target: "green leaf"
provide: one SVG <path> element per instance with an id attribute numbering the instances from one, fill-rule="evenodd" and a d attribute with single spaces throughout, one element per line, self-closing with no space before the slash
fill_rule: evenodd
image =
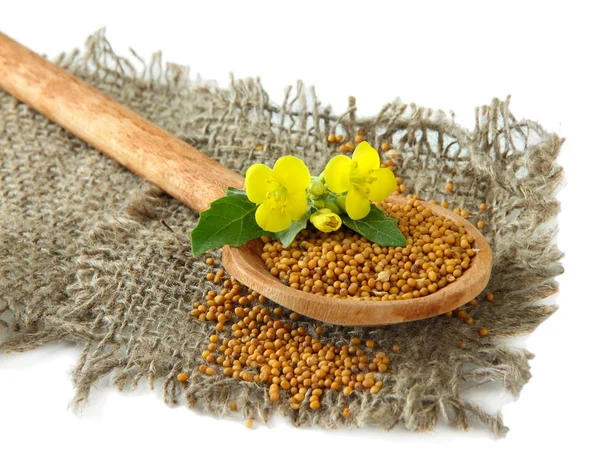
<path id="1" fill-rule="evenodd" d="M 230 196 L 241 195 L 245 196 L 247 195 L 245 190 L 241 190 L 233 187 L 227 187 L 227 189 L 224 189 L 226 196 Z"/>
<path id="2" fill-rule="evenodd" d="M 288 247 L 292 242 L 298 233 L 302 230 L 306 228 L 308 220 L 310 215 L 310 211 L 303 217 L 298 220 L 292 222 L 290 226 L 286 230 L 276 233 L 275 234 L 275 238 L 279 240 L 283 245 L 284 247 Z"/>
<path id="3" fill-rule="evenodd" d="M 374 243 L 384 246 L 406 246 L 406 238 L 400 231 L 397 226 L 397 220 L 386 216 L 381 209 L 371 203 L 371 209 L 368 215 L 364 218 L 360 220 L 352 220 L 346 215 L 341 216 L 344 224 L 349 228 L 355 231 Z"/>
<path id="4" fill-rule="evenodd" d="M 208 250 L 226 245 L 240 246 L 253 239 L 271 234 L 259 227 L 255 220 L 256 205 L 248 200 L 247 196 L 243 191 L 230 188 L 226 192 L 225 196 L 213 202 L 208 210 L 202 212 L 197 225 L 191 233 L 192 249 L 193 255 L 197 256 Z"/>

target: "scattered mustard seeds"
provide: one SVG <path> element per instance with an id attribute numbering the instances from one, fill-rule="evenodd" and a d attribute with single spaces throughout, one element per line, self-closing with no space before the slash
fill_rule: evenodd
<path id="1" fill-rule="evenodd" d="M 186 373 L 183 372 L 178 374 L 177 379 L 180 383 L 183 383 L 187 381 L 189 377 L 190 376 Z"/>
<path id="2" fill-rule="evenodd" d="M 322 326 L 316 326 L 314 335 L 309 334 L 307 326 L 277 319 L 285 313 L 281 307 L 270 308 L 266 298 L 242 285 L 232 278 L 226 278 L 221 291 L 209 290 L 205 297 L 205 303 L 195 302 L 196 309 L 203 308 L 204 312 L 195 317 L 202 321 L 218 322 L 215 326 L 216 333 L 209 336 L 209 343 L 201 355 L 208 365 L 200 365 L 199 370 L 210 376 L 216 374 L 219 366 L 226 377 L 264 385 L 268 390 L 270 400 L 274 403 L 280 402 L 285 392 L 290 408 L 298 410 L 307 398 L 307 406 L 315 411 L 321 407 L 321 397 L 324 390 L 342 391 L 345 396 L 350 395 L 353 390 L 369 390 L 371 394 L 377 393 L 383 386 L 382 375 L 388 370 L 389 358 L 382 350 L 372 355 L 370 349 L 376 347 L 373 339 L 365 342 L 366 351 L 360 348 L 361 342 L 357 337 L 352 338 L 349 345 L 338 345 L 322 342 L 319 337 L 325 332 Z M 299 315 L 291 312 L 290 319 L 297 320 Z"/>
<path id="3" fill-rule="evenodd" d="M 447 218 L 435 215 L 417 199 L 411 197 L 405 206 L 386 202 L 379 203 L 386 214 L 398 220 L 398 226 L 407 239 L 407 245 L 403 247 L 379 246 L 345 227 L 331 234 L 309 229 L 302 230 L 288 248 L 283 248 L 281 243 L 268 237 L 263 237 L 263 250 L 261 257 L 272 274 L 289 287 L 313 294 L 336 298 L 354 298 L 366 300 L 391 300 L 419 298 L 433 293 L 458 279 L 471 265 L 476 252 L 472 247 L 474 239 L 465 229 Z"/>

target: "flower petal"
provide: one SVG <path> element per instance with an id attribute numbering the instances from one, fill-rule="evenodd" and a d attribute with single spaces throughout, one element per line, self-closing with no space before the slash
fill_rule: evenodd
<path id="1" fill-rule="evenodd" d="M 347 195 L 345 204 L 347 213 L 350 218 L 354 220 L 358 220 L 364 218 L 369 214 L 370 210 L 370 203 L 369 199 L 365 198 L 359 191 L 352 187 L 349 191 Z"/>
<path id="2" fill-rule="evenodd" d="M 278 159 L 274 165 L 273 172 L 275 179 L 289 191 L 294 192 L 292 191 L 306 190 L 311 180 L 310 173 L 304 162 L 299 158 L 292 156 L 285 156 Z"/>
<path id="3" fill-rule="evenodd" d="M 350 175 L 351 159 L 344 155 L 338 155 L 331 159 L 326 166 L 323 174 L 328 188 L 335 193 L 342 193 L 348 191 L 350 187 L 350 180 L 349 182 Z"/>
<path id="4" fill-rule="evenodd" d="M 306 193 L 303 189 L 302 191 L 297 191 L 287 194 L 286 200 L 286 204 L 285 213 L 293 220 L 297 220 L 306 214 L 308 203 Z"/>
<path id="5" fill-rule="evenodd" d="M 288 228 L 291 223 L 290 217 L 284 213 L 279 203 L 271 199 L 269 199 L 262 203 L 256 210 L 255 217 L 257 224 L 264 230 L 272 232 L 279 232 Z"/>
<path id="6" fill-rule="evenodd" d="M 250 201 L 257 204 L 261 203 L 267 199 L 267 193 L 273 191 L 278 187 L 278 183 L 274 180 L 273 171 L 267 166 L 263 164 L 254 164 L 249 167 L 246 173 L 245 184 L 247 196 Z"/>
<path id="7" fill-rule="evenodd" d="M 380 168 L 380 160 L 378 152 L 366 142 L 364 141 L 359 143 L 352 155 L 352 161 L 356 163 L 358 170 L 361 175 L 366 175 L 369 171 Z"/>
<path id="8" fill-rule="evenodd" d="M 393 172 L 387 168 L 381 168 L 374 170 L 370 173 L 370 177 L 374 179 L 374 181 L 369 187 L 370 191 L 369 198 L 373 201 L 381 201 L 390 196 L 397 186 L 396 179 Z"/>

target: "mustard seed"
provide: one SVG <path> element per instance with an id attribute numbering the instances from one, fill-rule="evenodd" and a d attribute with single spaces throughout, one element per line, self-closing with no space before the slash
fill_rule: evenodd
<path id="1" fill-rule="evenodd" d="M 486 297 L 486 301 L 490 302 L 493 301 L 494 297 L 494 294 L 492 293 L 487 293 L 485 299 Z"/>
<path id="2" fill-rule="evenodd" d="M 454 185 L 451 183 L 447 183 L 445 188 L 446 188 L 447 191 L 451 193 L 454 189 Z"/>
<path id="3" fill-rule="evenodd" d="M 249 418 L 250 419 L 246 419 L 245 424 L 248 429 L 252 429 L 253 427 L 253 419 Z"/>
<path id="4" fill-rule="evenodd" d="M 177 379 L 180 383 L 183 383 L 187 381 L 189 377 L 190 376 L 186 373 L 183 372 L 178 374 Z"/>
<path id="5" fill-rule="evenodd" d="M 230 409 L 233 411 L 237 411 L 238 407 L 236 402 L 234 400 L 230 405 Z"/>
<path id="6" fill-rule="evenodd" d="M 336 142 L 336 135 L 332 133 L 328 135 L 327 140 L 329 143 L 333 143 Z"/>
<path id="7" fill-rule="evenodd" d="M 485 328 L 482 328 L 479 330 L 480 336 L 484 337 L 489 335 L 489 331 Z"/>
<path id="8" fill-rule="evenodd" d="M 280 277 L 284 283 L 305 292 L 323 296 L 328 295 L 338 298 L 381 300 L 409 299 L 423 297 L 435 292 L 459 278 L 472 264 L 475 253 L 471 247 L 474 240 L 463 229 L 447 218 L 433 214 L 416 196 L 409 195 L 409 201 L 403 206 L 385 202 L 379 203 L 385 214 L 397 219 L 399 228 L 407 238 L 407 245 L 403 247 L 378 246 L 352 231 L 344 229 L 334 233 L 323 233 L 309 229 L 301 231 L 290 247 L 298 251 L 284 250 L 280 243 L 269 238 L 263 238 L 263 252 L 261 256 L 273 275 Z"/>
<path id="9" fill-rule="evenodd" d="M 214 259 L 210 257 L 206 259 L 205 263 L 210 266 L 214 265 Z"/>
<path id="10" fill-rule="evenodd" d="M 487 204 L 485 203 L 481 203 L 479 206 L 479 208 L 481 212 L 485 212 L 488 208 Z"/>
<path id="11" fill-rule="evenodd" d="M 482 221 L 478 221 L 477 224 L 477 228 L 480 229 L 484 229 L 485 225 L 486 224 Z"/>

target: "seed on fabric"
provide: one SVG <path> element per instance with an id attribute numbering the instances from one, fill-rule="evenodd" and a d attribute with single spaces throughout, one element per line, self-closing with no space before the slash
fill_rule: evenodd
<path id="1" fill-rule="evenodd" d="M 364 136 L 362 135 L 356 135 L 354 140 L 355 140 L 356 143 L 360 143 L 364 141 Z"/>
<path id="2" fill-rule="evenodd" d="M 306 405 L 313 409 L 321 408 L 321 398 L 325 391 L 342 391 L 347 397 L 355 389 L 365 390 L 382 387 L 376 376 L 387 372 L 390 359 L 383 351 L 377 352 L 374 356 L 365 354 L 360 338 L 354 337 L 346 344 L 335 344 L 321 340 L 324 330 L 322 326 L 316 326 L 309 332 L 308 326 L 297 323 L 298 315 L 291 312 L 289 321 L 277 319 L 286 313 L 281 307 L 272 308 L 265 297 L 241 285 L 232 278 L 225 278 L 221 292 L 213 290 L 206 293 L 206 302 L 198 305 L 216 309 L 219 314 L 205 321 L 216 321 L 215 330 L 221 329 L 224 335 L 212 334 L 202 356 L 208 364 L 215 363 L 223 367 L 223 376 L 268 386 L 269 398 L 274 405 L 282 401 L 282 392 L 287 391 L 286 398 L 291 408 L 298 407 L 307 399 Z M 201 364 L 199 370 L 209 375 L 217 374 L 216 368 Z M 331 245 L 329 250 L 336 255 L 344 251 L 343 244 Z M 374 348 L 375 340 L 369 340 L 364 343 L 364 348 Z M 297 251 L 288 251 L 284 258 L 289 258 Z M 323 259 L 337 266 L 337 261 Z"/>
<path id="3" fill-rule="evenodd" d="M 255 151 L 259 152 L 264 150 L 264 146 L 261 144 L 260 144 L 255 147 Z"/>
<path id="4" fill-rule="evenodd" d="M 479 330 L 480 336 L 484 337 L 489 335 L 489 331 L 485 328 L 482 328 Z"/>
<path id="5" fill-rule="evenodd" d="M 329 143 L 333 143 L 336 142 L 336 135 L 332 133 L 328 135 L 327 140 Z"/>
<path id="6" fill-rule="evenodd" d="M 480 229 L 484 229 L 485 225 L 486 224 L 482 221 L 478 221 L 477 224 L 477 228 Z"/>
<path id="7" fill-rule="evenodd" d="M 237 411 L 238 409 L 237 403 L 234 400 L 230 405 L 230 409 L 233 411 Z"/>
<path id="8" fill-rule="evenodd" d="M 485 212 L 488 208 L 487 204 L 485 203 L 481 203 L 479 206 L 479 208 L 481 212 Z"/>
<path id="9" fill-rule="evenodd" d="M 473 306 L 477 306 L 478 303 L 476 299 L 471 299 L 473 300 L 469 301 L 469 305 L 475 307 Z"/>
<path id="10" fill-rule="evenodd" d="M 466 311 L 467 310 L 462 309 L 457 311 L 457 317 L 461 319 L 465 319 L 469 316 L 468 315 Z"/>
<path id="11" fill-rule="evenodd" d="M 466 343 L 463 341 L 462 341 L 458 344 L 458 348 L 461 349 L 462 349 L 465 347 Z"/>
<path id="12" fill-rule="evenodd" d="M 445 187 L 447 191 L 451 193 L 452 191 L 453 193 L 454 187 L 453 183 L 447 183 Z"/>
<path id="13" fill-rule="evenodd" d="M 390 144 L 387 142 L 383 142 L 381 145 L 381 149 L 383 152 L 387 152 L 390 148 Z"/>
<path id="14" fill-rule="evenodd" d="M 486 297 L 486 301 L 490 302 L 493 301 L 494 297 L 494 294 L 492 293 L 487 293 L 485 299 Z"/>
<path id="15" fill-rule="evenodd" d="M 248 429 L 252 429 L 253 427 L 253 419 L 250 418 L 245 420 L 245 424 Z"/>
<path id="16" fill-rule="evenodd" d="M 337 135 L 336 138 L 336 140 L 338 143 L 343 141 L 344 140 L 344 136 L 342 135 Z"/>
<path id="17" fill-rule="evenodd" d="M 344 144 L 339 147 L 340 154 L 341 153 L 346 153 L 349 151 L 349 147 L 348 149 L 347 145 Z"/>
<path id="18" fill-rule="evenodd" d="M 399 352 L 400 348 L 401 347 L 397 344 L 394 344 L 392 348 L 393 351 L 395 352 Z"/>
<path id="19" fill-rule="evenodd" d="M 465 323 L 469 325 L 472 325 L 473 323 L 473 319 L 472 317 L 468 317 L 465 319 Z"/>
<path id="20" fill-rule="evenodd" d="M 187 381 L 189 377 L 190 376 L 186 373 L 182 372 L 177 375 L 177 380 L 181 383 L 183 383 Z"/>
<path id="21" fill-rule="evenodd" d="M 211 257 L 210 257 L 206 259 L 205 263 L 210 266 L 214 265 L 214 259 Z"/>

